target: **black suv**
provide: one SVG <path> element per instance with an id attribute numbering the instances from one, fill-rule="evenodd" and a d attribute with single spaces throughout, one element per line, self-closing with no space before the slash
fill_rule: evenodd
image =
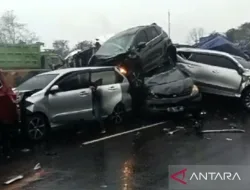
<path id="1" fill-rule="evenodd" d="M 143 75 L 155 69 L 160 66 L 165 62 L 168 61 L 168 57 L 169 57 L 167 53 L 170 46 L 173 46 L 171 41 L 166 32 L 160 27 L 156 23 L 144 26 L 139 26 L 128 29 L 115 35 L 105 42 L 90 60 L 88 66 L 102 66 L 113 65 L 120 66 L 122 72 L 127 75 L 128 78 L 131 83 L 136 86 L 143 84 Z"/>

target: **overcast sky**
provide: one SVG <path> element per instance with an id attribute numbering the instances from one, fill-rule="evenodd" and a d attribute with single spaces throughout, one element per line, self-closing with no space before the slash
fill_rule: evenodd
<path id="1" fill-rule="evenodd" d="M 45 42 L 46 46 L 50 47 L 52 42 L 57 39 L 62 39 L 69 40 L 71 45 L 79 41 L 93 39 L 99 36 L 118 32 L 129 27 L 146 24 L 150 24 L 155 22 L 162 26 L 167 32 L 168 28 L 168 9 L 171 13 L 171 37 L 174 42 L 183 43 L 187 42 L 187 37 L 189 32 L 192 28 L 201 27 L 208 33 L 215 30 L 221 32 L 223 32 L 230 28 L 235 27 L 247 21 L 250 22 L 250 0 L 160 0 L 2 0 L 0 8 L 0 14 L 7 10 L 13 10 L 18 17 L 20 22 L 27 23 L 30 30 L 35 32 L 39 36 L 41 41 Z"/>

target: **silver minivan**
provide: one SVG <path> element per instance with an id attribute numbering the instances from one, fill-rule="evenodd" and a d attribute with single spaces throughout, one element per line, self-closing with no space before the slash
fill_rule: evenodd
<path id="1" fill-rule="evenodd" d="M 243 106 L 248 110 L 250 110 L 250 63 L 243 58 L 229 54 L 224 52 L 194 48 L 177 48 L 178 60 L 177 64 L 186 71 L 192 76 L 194 81 L 198 86 L 201 92 L 220 95 L 241 98 Z"/>
<path id="2" fill-rule="evenodd" d="M 97 91 L 101 95 L 102 115 L 103 119 L 108 118 L 117 125 L 123 121 L 124 113 L 131 110 L 131 97 L 129 91 L 129 82 L 119 70 L 115 67 L 86 67 L 84 68 L 71 68 L 56 70 L 40 74 L 30 79 L 18 86 L 15 90 L 19 95 L 19 99 L 25 109 L 25 128 L 24 130 L 30 139 L 35 140 L 39 140 L 43 138 L 47 135 L 49 129 L 58 126 L 78 121 L 87 120 L 93 120 L 94 118 L 92 104 L 92 92 L 90 88 L 91 82 L 102 81 L 98 86 Z"/>

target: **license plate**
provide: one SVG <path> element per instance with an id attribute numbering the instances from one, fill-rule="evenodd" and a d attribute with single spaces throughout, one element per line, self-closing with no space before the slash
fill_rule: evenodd
<path id="1" fill-rule="evenodd" d="M 170 112 L 180 112 L 184 111 L 184 107 L 182 106 L 178 106 L 176 107 L 171 107 L 167 108 L 167 111 Z"/>

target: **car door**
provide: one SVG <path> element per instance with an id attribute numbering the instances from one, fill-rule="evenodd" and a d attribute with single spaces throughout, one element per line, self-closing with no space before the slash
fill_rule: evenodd
<path id="1" fill-rule="evenodd" d="M 212 70 L 210 70 L 212 76 L 210 80 L 214 85 L 214 86 L 218 92 L 227 95 L 232 95 L 238 92 L 241 83 L 242 77 L 238 72 L 238 68 L 237 63 L 236 63 L 231 59 L 230 58 L 223 55 L 213 55 L 211 62 L 213 66 Z"/>
<path id="2" fill-rule="evenodd" d="M 89 72 L 74 72 L 64 77 L 54 84 L 59 86 L 60 91 L 56 93 L 48 95 L 48 104 L 50 112 L 52 122 L 57 123 L 66 123 L 69 121 L 75 121 L 93 119 L 92 108 L 92 93 L 89 87 Z"/>
<path id="3" fill-rule="evenodd" d="M 146 33 L 145 30 L 141 30 L 136 34 L 133 45 L 136 47 L 140 42 L 146 42 L 146 47 L 143 48 L 139 50 L 138 49 L 138 53 L 140 57 L 142 63 L 142 67 L 143 71 L 147 71 L 148 63 L 149 52 L 150 46 L 149 48 L 148 41 L 149 41 Z"/>
<path id="4" fill-rule="evenodd" d="M 114 69 L 112 68 L 113 69 L 97 70 L 92 70 L 91 73 L 91 82 L 94 82 L 98 80 L 102 79 L 102 85 L 98 86 L 97 91 L 101 96 L 102 116 L 104 117 L 110 115 L 117 104 L 122 101 L 122 92 L 121 85 L 118 83 L 116 83 L 116 74 Z"/>
<path id="5" fill-rule="evenodd" d="M 148 70 L 151 70 L 157 67 L 163 61 L 161 61 L 164 50 L 164 43 L 160 35 L 156 29 L 155 26 L 151 26 L 145 29 L 149 41 L 147 45 L 148 45 L 149 50 L 148 51 L 148 59 L 147 57 L 148 63 Z"/>
<path id="6" fill-rule="evenodd" d="M 203 59 L 204 59 L 202 55 L 192 52 L 178 51 L 178 55 L 179 55 L 185 59 L 184 61 L 177 58 L 178 60 L 177 64 L 182 66 L 192 77 L 195 83 L 201 86 L 201 85 L 205 83 L 206 79 L 206 65 L 202 62 L 204 62 Z"/>

